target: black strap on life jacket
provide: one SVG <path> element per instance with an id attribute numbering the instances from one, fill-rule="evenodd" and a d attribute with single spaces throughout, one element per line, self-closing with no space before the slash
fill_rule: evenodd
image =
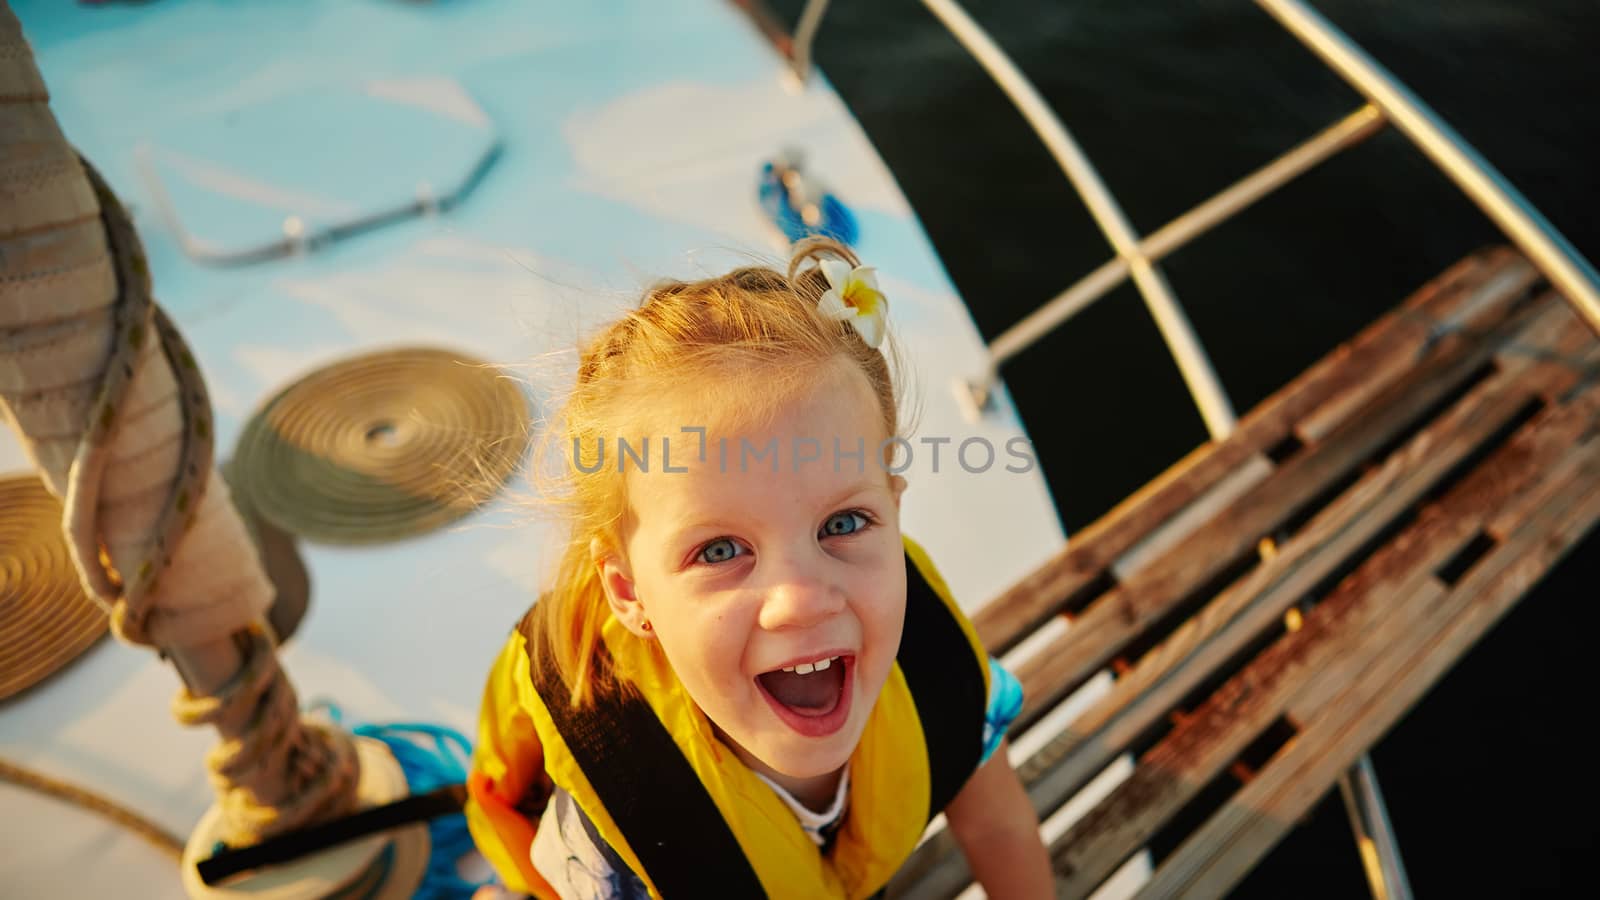
<path id="1" fill-rule="evenodd" d="M 983 673 L 972 664 L 976 657 L 964 631 L 908 554 L 906 558 L 907 601 L 905 623 L 897 660 L 906 679 L 926 738 L 930 776 L 930 797 L 926 820 L 930 821 L 950 803 L 978 766 L 982 751 L 984 721 L 988 702 Z"/>
<path id="2" fill-rule="evenodd" d="M 531 652 L 533 684 L 573 757 L 661 895 L 670 898 L 709 897 L 761 897 L 766 895 L 754 870 L 698 776 L 650 705 L 634 692 L 624 690 L 596 695 L 593 705 L 574 711 L 568 688 L 551 666 L 540 667 Z M 522 629 L 530 650 L 543 635 L 532 633 L 526 618 Z M 610 656 L 603 644 L 596 647 L 596 655 Z"/>
<path id="3" fill-rule="evenodd" d="M 533 643 L 544 638 L 528 616 L 520 627 L 529 648 L 533 684 L 570 752 L 663 898 L 719 896 L 756 897 L 765 895 L 757 875 L 696 773 L 646 700 L 626 690 L 596 697 L 593 706 L 573 711 L 567 686 L 551 666 L 540 666 Z M 983 718 L 987 702 L 982 671 L 972 664 L 973 652 L 956 620 L 907 554 L 907 617 L 898 657 L 926 736 L 931 781 L 928 820 L 942 811 L 976 768 L 981 752 Z M 608 651 L 601 644 L 595 652 L 607 657 L 598 661 L 609 668 Z"/>

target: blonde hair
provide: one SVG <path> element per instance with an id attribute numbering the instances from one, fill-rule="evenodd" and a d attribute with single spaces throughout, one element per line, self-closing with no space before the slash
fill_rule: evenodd
<path id="1" fill-rule="evenodd" d="M 532 610 L 534 663 L 554 666 L 570 690 L 573 707 L 582 707 L 594 698 L 626 687 L 626 679 L 599 656 L 602 627 L 611 613 L 591 550 L 593 538 L 620 550 L 629 511 L 621 466 L 603 466 L 603 444 L 644 421 L 663 396 L 696 396 L 716 412 L 716 421 L 691 423 L 716 427 L 716 422 L 756 423 L 776 412 L 785 398 L 816 379 L 824 366 L 846 360 L 867 378 L 889 437 L 900 433 L 893 373 L 897 356 L 892 340 L 886 344 L 887 354 L 867 345 L 851 325 L 829 319 L 818 311 L 818 302 L 829 286 L 817 263 L 829 255 L 858 266 L 854 253 L 832 240 L 811 239 L 796 245 L 786 274 L 764 267 L 744 267 L 704 281 L 660 283 L 646 292 L 639 305 L 582 345 L 576 385 L 546 434 L 544 458 L 575 454 L 556 470 L 544 472 L 541 493 L 562 506 L 572 529 L 552 586 Z M 759 374 L 761 390 L 749 390 L 751 373 Z"/>

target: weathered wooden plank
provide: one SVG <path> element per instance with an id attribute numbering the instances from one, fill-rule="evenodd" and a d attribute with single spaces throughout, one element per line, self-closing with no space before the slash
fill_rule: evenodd
<path id="1" fill-rule="evenodd" d="M 1141 760 L 1136 773 L 1052 848 L 1062 886 L 1069 894 L 1084 895 L 1147 839 L 1280 714 L 1291 699 L 1328 672 L 1358 672 L 1374 664 L 1386 649 L 1381 641 L 1370 640 L 1366 630 L 1381 621 L 1401 622 L 1427 608 L 1427 597 L 1418 590 L 1442 564 L 1468 543 L 1491 512 L 1510 497 L 1542 482 L 1544 474 L 1592 424 L 1594 400 L 1600 399 L 1600 389 L 1586 394 L 1586 408 L 1557 410 L 1540 418 L 1471 473 L 1428 516 L 1374 556 L 1308 616 L 1304 628 L 1277 641 L 1225 685 Z"/>
<path id="2" fill-rule="evenodd" d="M 1478 340 L 1504 323 L 1508 311 L 1537 279 L 1531 268 L 1509 251 L 1493 251 L 1462 262 L 1251 412 L 1229 443 L 1203 446 L 1074 540 L 1068 550 L 977 616 L 980 632 L 993 650 L 1016 645 L 1018 636 L 1003 629 L 1023 627 L 1007 603 L 1040 601 L 1040 593 L 1060 592 L 1043 621 L 1076 591 L 1101 591 L 1116 579 L 1129 581 L 1208 524 L 1213 509 L 1263 481 L 1272 468 L 1262 451 L 1296 450 L 1273 446 L 1295 432 L 1302 457 L 1341 423 L 1364 413 L 1363 406 L 1417 375 L 1417 363 L 1425 357 L 1437 360 L 1474 344 L 1474 340 L 1436 338 L 1457 329 Z M 1067 733 L 1020 766 L 1025 779 L 1034 781 L 1033 801 L 1042 816 L 1054 810 L 1067 783 L 1084 781 L 1123 750 L 1132 738 L 1190 692 L 1240 647 L 1269 627 L 1296 596 L 1307 591 L 1378 528 L 1339 532 L 1322 514 L 1300 530 L 1301 537 L 1320 529 L 1337 532 L 1333 544 L 1316 552 L 1331 561 L 1313 571 L 1308 548 L 1285 544 L 1279 569 L 1257 569 L 1253 587 L 1232 586 L 1232 609 L 1214 603 L 1119 681 L 1120 697 L 1146 699 L 1119 712 L 1108 699 L 1086 716 L 1102 715 L 1102 725 L 1082 716 Z M 891 896 L 952 896 L 971 879 L 948 835 L 940 834 L 920 848 L 891 885 Z M 1396 492 L 1397 466 L 1372 473 L 1336 504 L 1362 488 L 1389 501 L 1373 518 L 1384 522 L 1437 479 L 1419 472 Z M 1525 386 L 1508 408 L 1507 392 L 1470 431 L 1480 437 L 1494 431 L 1528 394 Z M 1070 632 L 1092 646 L 1094 618 L 1076 620 Z M 1505 358 L 1507 372 L 1488 381 L 1503 387 L 1528 361 Z M 1459 457 L 1452 455 L 1426 459 L 1434 477 Z M 1485 385 L 1462 401 L 1470 405 L 1492 389 Z M 1061 784 L 1037 781 L 1041 773 L 1055 773 Z M 1149 690 L 1133 687 L 1142 672 Z M 1156 655 L 1164 650 L 1175 657 L 1162 663 Z M 1229 455 L 1229 445 L 1254 451 Z M 1185 640 L 1194 652 L 1175 650 Z M 1067 767 L 1050 768 L 1065 756 Z M 1296 553 L 1307 558 L 1292 566 Z M 1283 580 L 1298 569 L 1299 579 Z"/>
<path id="3" fill-rule="evenodd" d="M 1571 366 L 1543 362 L 1530 354 L 1508 357 L 1501 372 L 1464 397 L 1443 416 L 1319 513 L 1271 559 L 1225 590 L 1123 675 L 1109 693 L 1018 769 L 1040 810 L 1052 810 L 1248 643 L 1274 626 L 1287 608 L 1342 565 L 1346 559 L 1435 486 L 1442 477 L 1509 422 L 1534 395 L 1570 387 L 1578 375 Z M 1534 323 L 1514 340 L 1526 346 L 1567 354 L 1593 342 L 1563 303 L 1552 297 Z"/>
<path id="4" fill-rule="evenodd" d="M 1226 769 L 1233 760 L 1278 718 L 1297 682 L 1344 658 L 1365 655 L 1369 648 L 1365 646 L 1380 613 L 1376 601 L 1312 610 L 1325 620 L 1337 617 L 1333 628 L 1320 628 L 1304 641 L 1281 640 L 1259 659 L 1273 664 L 1251 666 L 1227 683 L 1140 760 L 1133 775 L 1051 847 L 1060 890 L 1068 896 L 1085 896 L 1127 858 L 1150 840 L 1165 823 Z M 1430 573 L 1406 573 L 1383 586 L 1390 595 L 1406 598 L 1387 614 L 1408 619 L 1417 617 L 1417 606 L 1428 599 L 1420 590 Z M 1442 548 L 1433 561 L 1442 564 L 1454 550 Z"/>
<path id="5" fill-rule="evenodd" d="M 1563 485 L 1545 503 L 1528 509 L 1530 517 L 1434 609 L 1433 630 L 1422 629 L 1423 645 L 1385 655 L 1347 690 L 1323 705 L 1289 746 L 1164 862 L 1140 896 L 1222 896 L 1269 851 L 1363 750 L 1372 745 L 1454 665 L 1600 518 L 1600 447 L 1592 442 L 1581 450 L 1587 455 L 1588 473 Z"/>
<path id="6" fill-rule="evenodd" d="M 1405 657 L 1430 643 L 1437 632 L 1437 627 L 1408 628 L 1385 619 L 1378 644 L 1366 665 L 1343 670 L 1334 667 L 1319 672 L 1300 686 L 1284 706 L 1284 715 L 1302 728 L 1325 714 L 1330 704 L 1339 703 L 1354 683 L 1378 670 L 1366 667 L 1376 663 L 1378 657 Z M 1600 471 L 1600 458 L 1592 441 L 1585 441 L 1563 449 L 1563 458 L 1540 476 L 1540 482 L 1519 491 L 1519 495 L 1534 497 L 1538 501 L 1524 506 L 1525 517 L 1515 523 L 1507 537 L 1526 541 L 1528 523 L 1600 487 L 1595 478 Z M 1477 517 L 1464 515 L 1457 509 L 1434 514 L 1453 520 L 1447 540 L 1451 547 L 1465 546 L 1483 527 L 1484 516 L 1493 515 L 1492 509 Z M 1473 602 L 1470 596 L 1461 595 L 1458 586 L 1449 589 L 1448 604 L 1464 605 Z M 1478 564 L 1493 565 L 1489 558 L 1504 558 L 1506 541 L 1501 541 Z M 1407 538 L 1425 540 L 1431 537 L 1426 528 L 1418 528 Z M 1442 619 L 1429 619 L 1430 627 L 1447 620 L 1453 613 L 1445 612 Z M 1437 581 L 1438 572 L 1428 573 Z"/>
<path id="7" fill-rule="evenodd" d="M 1484 270 L 1484 281 L 1472 291 L 1464 295 L 1459 306 L 1442 316 L 1436 311 L 1403 308 L 1394 315 L 1415 319 L 1439 336 L 1454 330 L 1470 330 L 1481 328 L 1496 317 L 1496 305 L 1501 297 L 1517 295 L 1534 283 L 1536 277 L 1530 266 L 1513 266 Z M 1388 386 L 1401 378 L 1414 361 L 1402 353 L 1366 361 L 1372 367 L 1365 377 L 1352 383 L 1344 392 L 1334 396 L 1295 422 L 1294 431 L 1303 442 L 1314 443 L 1323 440 Z"/>
<path id="8" fill-rule="evenodd" d="M 1199 587 L 1250 552 L 1260 537 L 1271 533 L 1301 507 L 1338 482 L 1431 407 L 1467 382 L 1493 355 L 1509 334 L 1516 334 L 1530 317 L 1524 308 L 1484 333 L 1454 333 L 1437 342 L 1433 353 L 1318 444 L 1290 458 L 1267 479 L 1213 517 L 1189 540 L 1169 551 L 1089 606 L 1066 634 L 1017 668 L 1027 698 L 1018 726 L 1024 728 L 1079 683 L 1106 664 L 1120 650 Z"/>
<path id="9" fill-rule="evenodd" d="M 1268 478 L 1276 467 L 1265 455 L 1258 453 L 1244 460 L 1239 467 L 1218 482 L 1209 490 L 1169 519 L 1159 525 L 1126 552 L 1115 559 L 1110 567 L 1113 576 L 1119 581 L 1125 582 L 1190 536 L 1223 508 Z"/>
<path id="10" fill-rule="evenodd" d="M 1071 540 L 1065 550 L 984 606 L 973 618 L 979 634 L 992 653 L 1001 655 L 1040 623 L 1057 613 L 1073 596 L 1099 582 L 1113 561 L 1127 552 L 1156 527 L 1199 498 L 1251 456 L 1277 445 L 1301 418 L 1332 399 L 1346 394 L 1374 371 L 1400 378 L 1427 338 L 1432 323 L 1451 320 L 1464 308 L 1483 309 L 1487 298 L 1512 295 L 1532 284 L 1536 276 L 1526 262 L 1508 248 L 1496 248 L 1467 258 L 1415 293 L 1398 313 L 1384 317 L 1291 382 L 1246 416 L 1228 442 L 1204 444 Z"/>

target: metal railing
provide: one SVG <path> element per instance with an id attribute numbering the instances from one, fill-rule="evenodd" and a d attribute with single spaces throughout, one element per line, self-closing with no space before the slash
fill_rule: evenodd
<path id="1" fill-rule="evenodd" d="M 1331 127 L 1154 232 L 1137 244 L 1138 253 L 1155 263 L 1294 178 L 1347 147 L 1365 140 L 1382 129 L 1385 120 L 1375 107 L 1365 105 Z M 972 389 L 985 395 L 997 378 L 999 366 L 1121 284 L 1130 272 L 1128 260 L 1120 255 L 1107 262 L 1003 332 L 990 343 L 989 368 Z"/>
<path id="2" fill-rule="evenodd" d="M 1338 783 L 1372 895 L 1377 900 L 1412 900 L 1411 889 L 1370 756 L 1364 754 L 1352 768 L 1341 775 Z"/>
<path id="3" fill-rule="evenodd" d="M 1214 369 L 1164 275 L 1155 266 L 1154 261 L 1141 250 L 1139 237 L 1084 152 L 1035 88 L 981 27 L 953 0 L 923 0 L 925 4 L 995 80 L 1034 129 L 1078 193 L 1126 269 L 1126 277 L 1132 277 L 1173 356 L 1213 439 L 1220 439 L 1232 431 L 1237 418 Z M 988 373 L 971 386 L 973 406 L 979 410 L 986 406 L 999 369 L 993 346 L 989 347 Z M 1042 335 L 1042 331 L 1017 348 L 1017 353 Z"/>
<path id="4" fill-rule="evenodd" d="M 1233 410 L 1211 363 L 1156 262 L 1337 153 L 1356 145 L 1391 123 L 1468 196 L 1544 274 L 1596 333 L 1600 335 L 1600 275 L 1516 188 L 1417 97 L 1331 23 L 1300 0 L 1253 0 L 1369 101 L 1365 107 L 1141 240 L 1075 140 L 1019 69 L 954 0 L 922 0 L 938 19 L 992 76 L 1046 146 L 1082 198 L 1117 255 L 989 342 L 985 369 L 956 387 L 963 405 L 974 418 L 989 406 L 1001 366 L 1131 277 L 1155 319 L 1213 439 L 1227 436 L 1234 422 Z M 803 82 L 810 72 L 813 44 L 827 0 L 808 0 L 788 53 L 797 78 Z"/>
<path id="5" fill-rule="evenodd" d="M 1224 440 L 1237 424 L 1231 403 L 1170 285 L 1155 265 L 1160 260 L 1336 154 L 1358 144 L 1391 123 L 1470 198 L 1542 272 L 1598 335 L 1600 331 L 1600 275 L 1520 192 L 1433 111 L 1339 29 L 1300 0 L 1254 0 L 1263 9 L 1367 100 L 1362 108 L 1149 235 L 1141 239 L 1074 138 L 1019 69 L 955 0 L 923 0 L 924 4 L 997 82 L 1050 152 L 1087 207 L 1117 255 L 1006 330 L 988 345 L 984 371 L 956 385 L 958 398 L 974 419 L 989 407 L 1001 366 L 1131 277 L 1154 318 L 1213 440 Z M 1382 900 L 1406 900 L 1411 892 L 1370 757 L 1363 755 L 1339 781 L 1373 895 Z M 810 74 L 812 45 L 828 2 L 808 0 L 789 51 L 794 74 L 802 85 Z"/>
<path id="6" fill-rule="evenodd" d="M 1261 7 L 1369 101 L 1503 231 L 1551 282 L 1595 332 L 1600 335 L 1600 274 L 1516 188 L 1429 107 L 1339 29 L 1301 0 L 1254 0 Z"/>

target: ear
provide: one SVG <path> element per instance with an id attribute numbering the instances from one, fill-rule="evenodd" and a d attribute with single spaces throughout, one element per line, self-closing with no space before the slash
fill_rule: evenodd
<path id="1" fill-rule="evenodd" d="M 596 567 L 612 613 L 631 633 L 643 638 L 653 638 L 653 632 L 646 627 L 648 619 L 642 604 L 637 596 L 631 570 L 626 560 L 596 536 L 591 541 L 590 549 L 592 561 Z"/>
<path id="2" fill-rule="evenodd" d="M 901 501 L 903 493 L 908 486 L 908 481 L 902 476 L 897 474 L 890 477 L 890 486 L 897 514 L 901 507 Z"/>

